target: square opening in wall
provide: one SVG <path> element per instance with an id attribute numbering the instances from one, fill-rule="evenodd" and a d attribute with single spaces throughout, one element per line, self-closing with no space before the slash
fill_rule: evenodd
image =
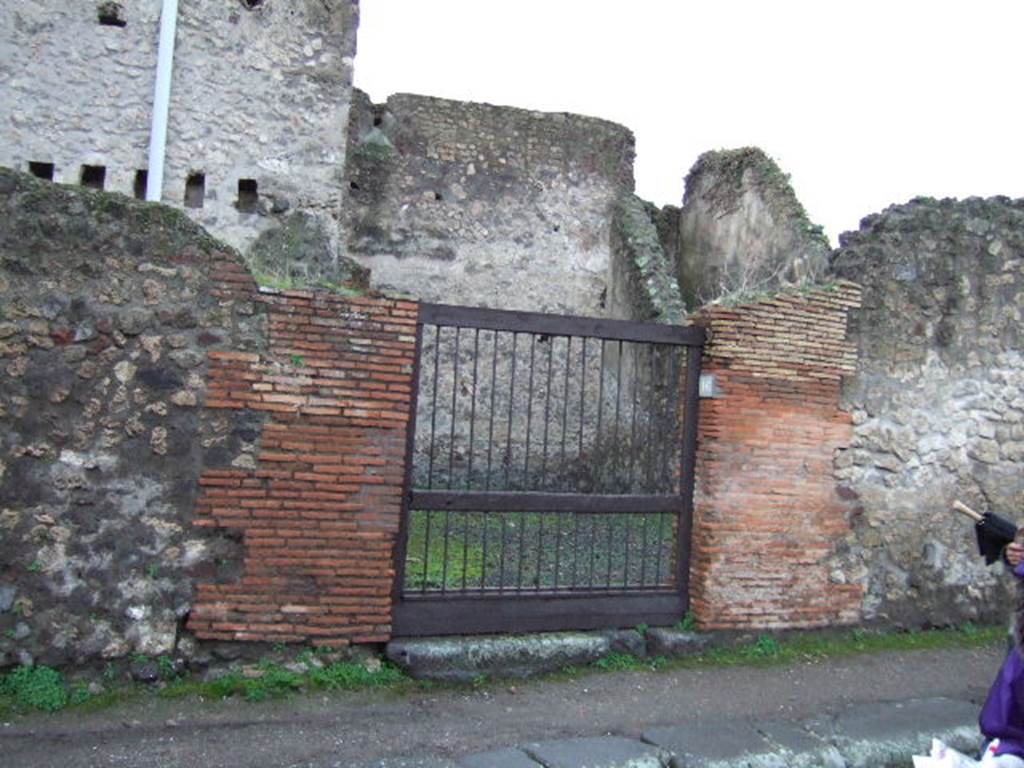
<path id="1" fill-rule="evenodd" d="M 113 0 L 105 0 L 99 3 L 97 10 L 99 24 L 103 26 L 125 27 L 127 23 L 124 14 L 124 10 L 122 4 Z"/>
<path id="2" fill-rule="evenodd" d="M 34 176 L 41 179 L 51 181 L 53 180 L 54 176 L 55 167 L 53 163 L 37 162 L 29 162 L 29 172 Z"/>
<path id="3" fill-rule="evenodd" d="M 140 169 L 135 172 L 133 187 L 133 194 L 136 199 L 142 200 L 146 200 L 146 195 L 148 180 L 148 170 L 144 169 Z"/>
<path id="4" fill-rule="evenodd" d="M 82 186 L 100 190 L 104 189 L 105 184 L 106 166 L 83 165 L 81 171 L 80 182 Z"/>
<path id="5" fill-rule="evenodd" d="M 250 179 L 240 179 L 238 183 L 238 196 L 236 206 L 240 212 L 251 213 L 256 212 L 258 200 L 258 185 L 256 180 Z"/>
<path id="6" fill-rule="evenodd" d="M 185 207 L 192 208 L 202 208 L 204 203 L 205 195 L 205 174 L 201 173 L 193 173 L 188 176 L 186 183 L 184 202 Z"/>

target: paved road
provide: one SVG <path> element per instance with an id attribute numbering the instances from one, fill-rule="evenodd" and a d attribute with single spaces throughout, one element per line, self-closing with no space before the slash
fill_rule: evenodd
<path id="1" fill-rule="evenodd" d="M 388 692 L 304 696 L 270 703 L 174 701 L 147 699 L 87 716 L 71 711 L 52 716 L 33 716 L 0 723 L 0 764 L 28 768 L 38 766 L 84 767 L 131 766 L 190 768 L 365 766 L 389 759 L 429 757 L 457 761 L 475 753 L 544 740 L 611 735 L 634 738 L 662 726 L 689 726 L 715 729 L 719 723 L 754 719 L 793 723 L 857 705 L 946 696 L 978 704 L 983 697 L 1002 659 L 1002 649 L 986 649 L 886 653 L 778 667 L 595 674 L 573 680 L 494 684 L 474 691 L 438 690 L 399 695 Z"/>

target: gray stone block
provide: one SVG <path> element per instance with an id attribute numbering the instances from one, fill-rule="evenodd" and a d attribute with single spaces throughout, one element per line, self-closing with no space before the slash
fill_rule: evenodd
<path id="1" fill-rule="evenodd" d="M 659 747 L 670 754 L 672 768 L 788 768 L 782 757 L 773 753 L 773 749 L 760 733 L 753 723 L 745 721 L 732 721 L 713 725 L 687 725 L 663 727 L 650 729 L 643 733 L 644 740 Z"/>
<path id="2" fill-rule="evenodd" d="M 600 633 L 608 639 L 611 651 L 621 653 L 626 653 L 641 658 L 647 656 L 647 645 L 645 636 L 636 630 L 630 629 L 623 630 L 610 630 Z"/>
<path id="3" fill-rule="evenodd" d="M 546 768 L 663 768 L 668 765 L 669 755 L 656 746 L 627 738 L 615 737 L 595 737 L 546 741 L 525 745 L 523 749 Z"/>
<path id="4" fill-rule="evenodd" d="M 980 750 L 981 740 L 977 725 L 978 709 L 973 703 L 943 698 L 930 698 L 891 703 L 860 705 L 838 715 L 835 720 L 835 731 L 831 738 L 850 768 L 886 768 L 906 765 L 912 754 L 927 754 L 932 738 L 938 738 L 966 754 Z"/>
<path id="5" fill-rule="evenodd" d="M 468 756 L 459 761 L 460 768 L 540 768 L 540 765 L 521 750 L 512 748 L 507 748 Z"/>
<path id="6" fill-rule="evenodd" d="M 389 758 L 369 763 L 361 764 L 358 766 L 344 766 L 344 768 L 459 768 L 459 765 L 446 759 L 434 758 Z M 337 768 L 342 768 L 342 764 L 337 764 Z"/>
<path id="7" fill-rule="evenodd" d="M 4 613 L 10 611 L 13 606 L 17 591 L 16 586 L 5 584 L 0 584 L 0 613 Z"/>
<path id="8" fill-rule="evenodd" d="M 770 721 L 757 723 L 756 727 L 775 751 L 782 757 L 787 768 L 846 768 L 846 763 L 837 748 L 806 728 L 783 722 Z"/>
<path id="9" fill-rule="evenodd" d="M 606 636 L 578 633 L 552 633 L 527 636 L 510 636 L 431 638 L 392 641 L 386 648 L 387 658 L 403 667 L 415 678 L 467 682 L 482 676 L 513 677 L 526 677 L 563 668 L 567 666 L 580 666 L 594 661 L 610 652 L 610 642 Z"/>
<path id="10" fill-rule="evenodd" d="M 706 646 L 708 642 L 708 637 L 694 632 L 686 632 L 669 628 L 650 628 L 646 635 L 648 655 L 652 657 L 664 656 L 668 658 L 686 656 L 700 653 Z"/>

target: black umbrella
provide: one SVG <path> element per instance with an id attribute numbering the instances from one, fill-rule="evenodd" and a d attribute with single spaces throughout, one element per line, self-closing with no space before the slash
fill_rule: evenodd
<path id="1" fill-rule="evenodd" d="M 991 564 L 1002 557 L 1003 549 L 1016 538 L 1017 526 L 1012 522 L 991 512 L 979 513 L 956 500 L 952 507 L 975 521 L 975 530 L 979 553 L 985 558 L 986 564 Z"/>

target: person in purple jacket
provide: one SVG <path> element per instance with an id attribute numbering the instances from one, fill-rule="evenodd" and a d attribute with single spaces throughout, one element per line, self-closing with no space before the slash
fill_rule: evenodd
<path id="1" fill-rule="evenodd" d="M 1004 558 L 1011 567 L 1016 578 L 1016 608 L 1013 627 L 1013 644 L 991 688 L 979 718 L 980 729 L 987 742 L 981 761 L 982 766 L 997 766 L 1001 768 L 1024 768 L 1024 576 L 1024 548 L 1018 535 L 1018 540 L 1006 546 Z"/>

